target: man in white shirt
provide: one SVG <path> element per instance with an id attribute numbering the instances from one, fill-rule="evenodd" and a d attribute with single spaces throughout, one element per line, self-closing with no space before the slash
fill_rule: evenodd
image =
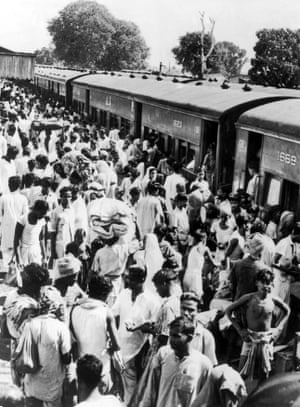
<path id="1" fill-rule="evenodd" d="M 22 177 L 29 172 L 28 163 L 31 157 L 30 158 L 31 153 L 30 148 L 27 146 L 23 148 L 23 155 L 15 159 L 16 173 L 21 177 Z"/>
<path id="2" fill-rule="evenodd" d="M 193 349 L 191 344 L 194 334 L 194 328 L 193 324 L 182 317 L 178 317 L 170 323 L 170 344 L 159 349 L 158 353 L 154 357 L 151 364 L 151 369 L 141 405 L 144 407 L 151 407 L 155 405 L 157 407 L 191 407 L 193 402 L 210 379 L 212 365 L 208 358 L 198 351 Z"/>
<path id="3" fill-rule="evenodd" d="M 259 186 L 259 178 L 257 166 L 255 163 L 250 163 L 249 165 L 248 172 L 249 170 L 250 179 L 249 179 L 246 192 L 250 195 L 251 199 L 254 200 L 257 198 L 257 194 Z"/>
<path id="4" fill-rule="evenodd" d="M 177 184 L 178 185 L 182 186 L 184 191 L 185 191 L 186 180 L 183 177 L 179 172 L 181 168 L 181 167 L 178 163 L 174 163 L 172 167 L 173 172 L 169 175 L 166 178 L 165 184 L 164 185 L 166 192 L 166 203 L 169 213 L 171 213 L 173 207 L 173 203 L 174 199 L 178 192 L 177 188 Z"/>
<path id="5" fill-rule="evenodd" d="M 293 263 L 300 263 L 300 251 L 299 232 L 299 228 L 297 227 L 287 236 L 279 240 L 275 247 L 274 264 L 281 265 L 287 263 L 291 265 Z M 275 276 L 274 281 L 274 293 L 288 303 L 289 303 L 290 299 L 291 280 L 291 276 L 275 268 L 274 271 Z"/>
<path id="6" fill-rule="evenodd" d="M 8 269 L 8 262 L 12 259 L 14 242 L 14 235 L 17 222 L 19 218 L 23 216 L 27 213 L 28 209 L 28 202 L 25 196 L 20 193 L 21 179 L 17 176 L 9 177 L 8 184 L 10 192 L 3 195 L 0 199 L 0 208 L 1 230 L 1 247 L 3 262 L 4 271 L 6 272 Z"/>
<path id="7" fill-rule="evenodd" d="M 52 238 L 52 258 L 59 258 L 64 256 L 67 244 L 73 241 L 75 233 L 75 215 L 74 210 L 71 203 L 72 198 L 72 194 L 71 189 L 67 187 L 63 187 L 60 191 L 61 204 L 53 211 L 52 216 L 51 222 Z"/>
<path id="8" fill-rule="evenodd" d="M 190 227 L 189 226 L 189 220 L 186 209 L 187 203 L 187 196 L 183 194 L 178 194 L 175 198 L 175 207 L 173 211 L 171 217 L 171 224 L 176 230 L 177 237 L 178 249 L 181 254 L 185 253 L 188 243 Z"/>
<path id="9" fill-rule="evenodd" d="M 7 142 L 3 134 L 3 129 L 1 123 L 0 124 L 0 158 L 6 155 L 7 151 Z"/>
<path id="10" fill-rule="evenodd" d="M 136 211 L 137 215 L 137 221 L 142 239 L 147 233 L 152 233 L 154 229 L 157 225 L 162 223 L 163 216 L 163 212 L 162 207 L 160 201 L 158 197 L 159 191 L 159 186 L 154 183 L 150 183 L 148 186 L 148 195 L 140 199 L 137 205 Z"/>
<path id="11" fill-rule="evenodd" d="M 14 161 L 17 156 L 18 152 L 17 148 L 13 146 L 9 146 L 7 150 L 7 154 L 0 160 L 0 193 L 4 194 L 9 192 L 8 181 L 9 178 L 16 175 L 16 170 L 15 163 Z"/>
<path id="12" fill-rule="evenodd" d="M 156 315 L 160 305 L 158 297 L 143 288 L 146 278 L 146 269 L 137 265 L 131 265 L 128 271 L 128 288 L 121 291 L 112 309 L 117 321 L 119 340 L 121 350 L 121 354 L 124 362 L 125 368 L 122 376 L 124 388 L 124 398 L 125 404 L 129 403 L 137 383 L 142 373 L 141 360 L 147 349 L 149 335 L 143 332 L 140 328 L 145 322 L 151 321 L 155 321 Z"/>
<path id="13" fill-rule="evenodd" d="M 109 136 L 108 134 L 109 139 L 117 142 L 118 140 L 119 142 L 119 131 L 114 125 L 109 132 Z"/>
<path id="14" fill-rule="evenodd" d="M 45 405 L 49 407 L 62 407 L 63 385 L 65 374 L 65 366 L 70 364 L 71 339 L 69 330 L 65 323 L 61 321 L 57 318 L 57 314 L 61 308 L 61 299 L 60 294 L 51 290 L 46 290 L 41 295 L 40 302 L 40 315 L 34 318 L 29 321 L 32 338 L 36 344 L 38 352 L 40 365 L 40 369 L 36 372 L 32 374 L 26 374 L 24 380 L 24 390 L 26 398 L 26 406 L 34 407 Z"/>

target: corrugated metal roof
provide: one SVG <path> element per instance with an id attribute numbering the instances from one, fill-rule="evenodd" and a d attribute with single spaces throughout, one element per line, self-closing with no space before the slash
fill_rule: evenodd
<path id="1" fill-rule="evenodd" d="M 246 127 L 254 130 L 272 132 L 279 135 L 282 134 L 292 136 L 299 139 L 300 133 L 300 100 L 296 99 L 288 99 L 286 100 L 277 101 L 273 103 L 254 108 L 241 115 L 237 123 L 237 126 Z"/>
<path id="2" fill-rule="evenodd" d="M 101 88 L 112 91 L 116 91 L 135 96 L 137 98 L 145 98 L 179 106 L 191 110 L 201 111 L 203 113 L 218 118 L 223 114 L 233 108 L 247 104 L 251 106 L 260 100 L 270 101 L 286 95 L 279 96 L 276 92 L 266 91 L 268 92 L 259 91 L 244 92 L 241 87 L 232 89 L 223 89 L 219 86 L 212 86 L 204 84 L 199 86 L 188 86 L 185 84 L 144 79 L 140 78 L 131 78 L 127 76 L 113 76 L 101 74 L 95 74 L 82 77 L 74 80 L 74 84 L 88 86 L 91 88 Z"/>

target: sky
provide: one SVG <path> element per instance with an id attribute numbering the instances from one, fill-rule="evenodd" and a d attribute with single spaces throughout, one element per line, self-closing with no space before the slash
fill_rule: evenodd
<path id="1" fill-rule="evenodd" d="M 300 0 L 295 0 L 96 0 L 101 4 L 105 5 L 114 16 L 118 18 L 135 22 L 139 27 L 150 49 L 149 64 L 154 67 L 161 62 L 167 67 L 175 64 L 171 49 L 178 44 L 179 37 L 188 32 L 201 30 L 200 12 L 205 12 L 207 29 L 210 27 L 209 16 L 215 20 L 215 27 L 214 34 L 217 41 L 230 41 L 247 50 L 247 57 L 251 58 L 254 54 L 253 50 L 256 40 L 255 31 L 264 28 L 288 28 L 295 29 L 300 28 Z M 0 45 L 15 51 L 30 52 L 50 44 L 51 38 L 47 30 L 48 21 L 57 16 L 58 12 L 71 1 L 67 0 L 0 0 L 1 19 L 0 30 Z"/>

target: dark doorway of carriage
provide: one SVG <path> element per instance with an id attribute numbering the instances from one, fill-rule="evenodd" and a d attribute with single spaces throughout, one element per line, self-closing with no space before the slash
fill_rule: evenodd
<path id="1" fill-rule="evenodd" d="M 255 171 L 259 176 L 260 178 L 261 155 L 263 138 L 263 135 L 255 132 L 249 132 L 248 141 L 248 145 L 246 165 L 246 181 L 245 185 L 247 186 L 252 174 L 250 175 L 249 169 L 250 167 L 255 170 Z M 257 195 L 256 199 L 259 203 L 260 198 Z M 260 190 L 260 188 L 257 189 Z"/>
<path id="2" fill-rule="evenodd" d="M 283 182 L 281 197 L 281 206 L 286 210 L 297 212 L 298 201 L 299 191 L 299 185 L 293 182 L 284 179 Z"/>

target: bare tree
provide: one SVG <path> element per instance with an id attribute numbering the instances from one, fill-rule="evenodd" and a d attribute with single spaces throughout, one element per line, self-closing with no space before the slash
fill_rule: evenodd
<path id="1" fill-rule="evenodd" d="M 214 48 L 215 44 L 215 39 L 213 35 L 215 24 L 215 20 L 211 18 L 209 18 L 211 27 L 210 28 L 209 35 L 211 39 L 211 44 L 209 49 L 205 54 L 204 51 L 204 38 L 206 33 L 205 32 L 205 22 L 204 20 L 205 16 L 205 12 L 200 12 L 200 20 L 202 29 L 201 32 L 201 49 L 200 54 L 201 62 L 200 67 L 201 65 L 201 72 L 199 73 L 199 77 L 203 79 L 203 75 L 207 72 L 207 61 L 211 54 Z"/>

